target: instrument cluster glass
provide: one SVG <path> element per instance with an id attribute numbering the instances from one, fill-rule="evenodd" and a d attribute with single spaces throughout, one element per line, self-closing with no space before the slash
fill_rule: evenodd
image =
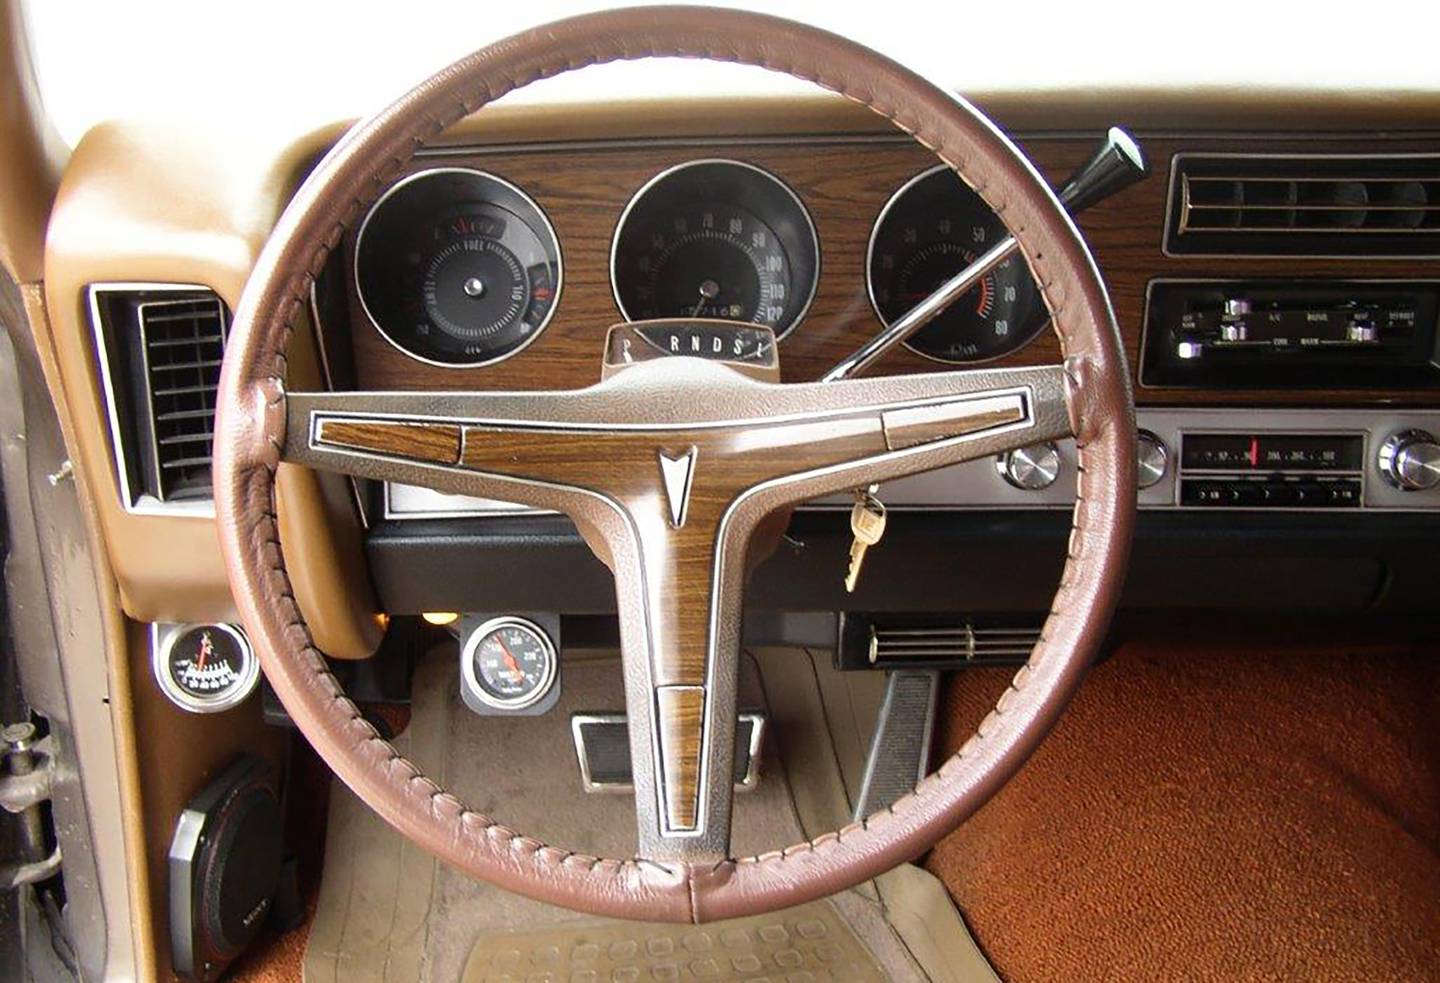
<path id="1" fill-rule="evenodd" d="M 682 317 L 745 321 L 771 327 L 779 338 L 796 325 L 809 307 L 818 282 L 819 244 L 812 221 L 797 196 L 775 176 L 751 165 L 729 160 L 704 160 L 685 163 L 659 174 L 637 192 L 621 217 L 612 247 L 611 274 L 616 302 L 627 321 Z"/>
<path id="2" fill-rule="evenodd" d="M 877 315 L 887 325 L 895 322 L 1008 233 L 991 208 L 950 169 L 942 165 L 918 176 L 898 190 L 881 213 L 871 237 L 867 263 L 868 289 Z M 911 349 L 930 358 L 953 363 L 979 362 L 1009 354 L 1031 341 L 1047 323 L 1048 315 L 1024 259 L 1017 254 L 998 266 L 906 343 Z"/>
<path id="3" fill-rule="evenodd" d="M 516 353 L 538 337 L 552 316 L 561 286 L 561 256 L 555 233 L 537 204 L 517 188 L 495 176 L 472 170 L 449 168 L 421 172 L 397 184 L 374 207 L 361 227 L 356 246 L 356 285 L 363 307 L 381 334 L 402 351 L 422 361 L 456 367 L 487 364 Z"/>

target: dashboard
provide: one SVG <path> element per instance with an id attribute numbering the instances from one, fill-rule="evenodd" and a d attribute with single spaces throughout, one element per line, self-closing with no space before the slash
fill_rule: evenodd
<path id="1" fill-rule="evenodd" d="M 1429 485 L 1440 412 L 1436 322 L 1440 239 L 1440 108 L 1274 96 L 1234 99 L 1133 91 L 1101 105 L 1076 94 L 981 100 L 1053 184 L 1084 162 L 1109 123 L 1128 124 L 1151 162 L 1151 176 L 1076 217 L 1108 286 L 1132 371 L 1141 431 L 1141 520 L 1131 592 L 1141 607 L 1273 601 L 1345 611 L 1421 602 L 1413 546 L 1430 538 L 1440 492 Z M 602 378 L 608 329 L 630 318 L 720 316 L 773 329 L 782 381 L 816 380 L 1000 235 L 1000 222 L 980 197 L 914 144 L 845 102 L 821 97 L 488 110 L 437 140 L 352 215 L 317 285 L 289 363 L 294 390 L 534 390 L 582 388 Z M 51 227 L 49 296 L 59 353 L 79 412 L 98 424 L 83 444 L 127 612 L 143 622 L 223 619 L 231 607 L 199 476 L 176 501 L 125 486 L 128 441 L 125 401 L 98 377 L 121 345 L 124 286 L 164 286 L 208 293 L 224 320 L 289 190 L 340 134 L 339 126 L 274 146 L 217 156 L 225 128 L 186 139 L 123 128 L 100 131 L 77 148 Z M 564 518 L 419 490 L 282 474 L 282 536 L 302 545 L 297 584 L 332 650 L 361 652 L 374 642 L 371 611 L 612 611 L 609 577 Z M 906 480 L 880 490 L 894 520 L 855 596 L 838 587 L 848 542 L 841 502 L 813 502 L 792 520 L 791 538 L 758 571 L 751 605 L 776 611 L 945 610 L 958 597 L 979 610 L 1023 610 L 1047 597 L 1077 479 L 1073 447 L 1065 442 Z M 1016 258 L 871 371 L 916 374 L 957 367 L 1057 364 L 1063 355 L 1026 266 Z M 1026 567 L 1008 582 L 975 574 L 1000 562 Z M 139 162 L 117 178 L 116 157 Z"/>
<path id="2" fill-rule="evenodd" d="M 316 313 L 328 346 L 345 346 L 358 388 L 573 388 L 599 381 L 606 331 L 615 322 L 656 318 L 723 318 L 772 328 L 784 380 L 814 380 L 1003 237 L 1004 225 L 976 191 L 903 137 L 798 135 L 749 140 L 601 141 L 563 148 L 454 146 L 429 150 L 370 210 L 332 267 L 327 309 Z M 1437 432 L 1437 295 L 1424 258 L 1316 256 L 1190 255 L 1176 243 L 1173 212 L 1188 207 L 1187 225 L 1202 226 L 1215 173 L 1192 163 L 1220 161 L 1239 169 L 1282 159 L 1301 171 L 1285 183 L 1293 209 L 1318 229 L 1360 231 L 1342 207 L 1357 194 L 1375 194 L 1373 235 L 1414 232 L 1425 247 L 1434 219 L 1429 194 L 1440 196 L 1440 164 L 1403 143 L 1378 156 L 1373 142 L 1278 140 L 1283 156 L 1239 153 L 1254 140 L 1198 137 L 1147 139 L 1155 173 L 1079 218 L 1110 286 L 1134 366 L 1141 427 L 1141 508 L 1426 511 L 1440 506 L 1440 491 L 1407 487 L 1393 470 L 1394 445 Z M 1028 266 L 1018 256 L 999 265 L 876 371 L 917 372 L 984 364 L 1042 364 L 1062 357 Z M 934 510 L 1066 508 L 1074 498 L 1074 446 L 1062 443 L 899 482 L 883 490 L 889 507 Z M 512 505 L 388 485 L 366 494 L 377 523 L 517 515 Z M 1190 448 L 1225 435 L 1255 444 L 1333 438 L 1347 466 L 1327 471 L 1301 460 L 1201 462 Z M 1095 137 L 1077 133 L 1023 137 L 1025 148 L 1054 181 L 1085 158 Z M 1310 189 L 1304 177 L 1331 174 L 1336 160 L 1377 171 L 1371 179 Z M 1257 221 L 1236 207 L 1226 220 L 1238 232 Z M 1177 196 L 1178 162 L 1192 161 Z M 849 507 L 839 500 L 811 503 L 817 509 Z M 1254 404 L 1275 407 L 1257 418 Z"/>

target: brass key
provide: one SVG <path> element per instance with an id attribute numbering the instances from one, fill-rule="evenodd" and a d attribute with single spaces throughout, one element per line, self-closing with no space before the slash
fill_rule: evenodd
<path id="1" fill-rule="evenodd" d="M 866 552 L 882 538 L 886 525 L 886 506 L 874 495 L 875 485 L 867 489 L 856 490 L 856 499 L 851 515 L 851 525 L 853 538 L 847 574 L 844 583 L 847 592 L 853 593 Z"/>

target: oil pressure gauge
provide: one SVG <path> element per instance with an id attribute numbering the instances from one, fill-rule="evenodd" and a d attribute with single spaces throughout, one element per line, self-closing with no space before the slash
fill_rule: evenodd
<path id="1" fill-rule="evenodd" d="M 243 631 L 237 626 L 225 624 L 152 625 L 152 663 L 157 682 L 168 698 L 182 709 L 197 713 L 214 713 L 236 706 L 255 690 L 260 674 L 259 663 Z"/>
<path id="2" fill-rule="evenodd" d="M 557 699 L 558 658 L 555 645 L 546 629 L 526 618 L 509 615 L 488 619 L 472 627 L 468 623 L 462 628 L 461 665 L 462 694 L 467 706 L 481 714 L 506 713 L 537 714 L 549 709 Z"/>

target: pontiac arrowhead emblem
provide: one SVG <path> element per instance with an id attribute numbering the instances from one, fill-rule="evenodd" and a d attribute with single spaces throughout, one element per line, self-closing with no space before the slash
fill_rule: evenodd
<path id="1" fill-rule="evenodd" d="M 673 526 L 678 528 L 684 525 L 693 475 L 694 465 L 697 453 L 693 447 L 679 455 L 673 456 L 663 451 L 658 451 L 658 459 Z"/>

